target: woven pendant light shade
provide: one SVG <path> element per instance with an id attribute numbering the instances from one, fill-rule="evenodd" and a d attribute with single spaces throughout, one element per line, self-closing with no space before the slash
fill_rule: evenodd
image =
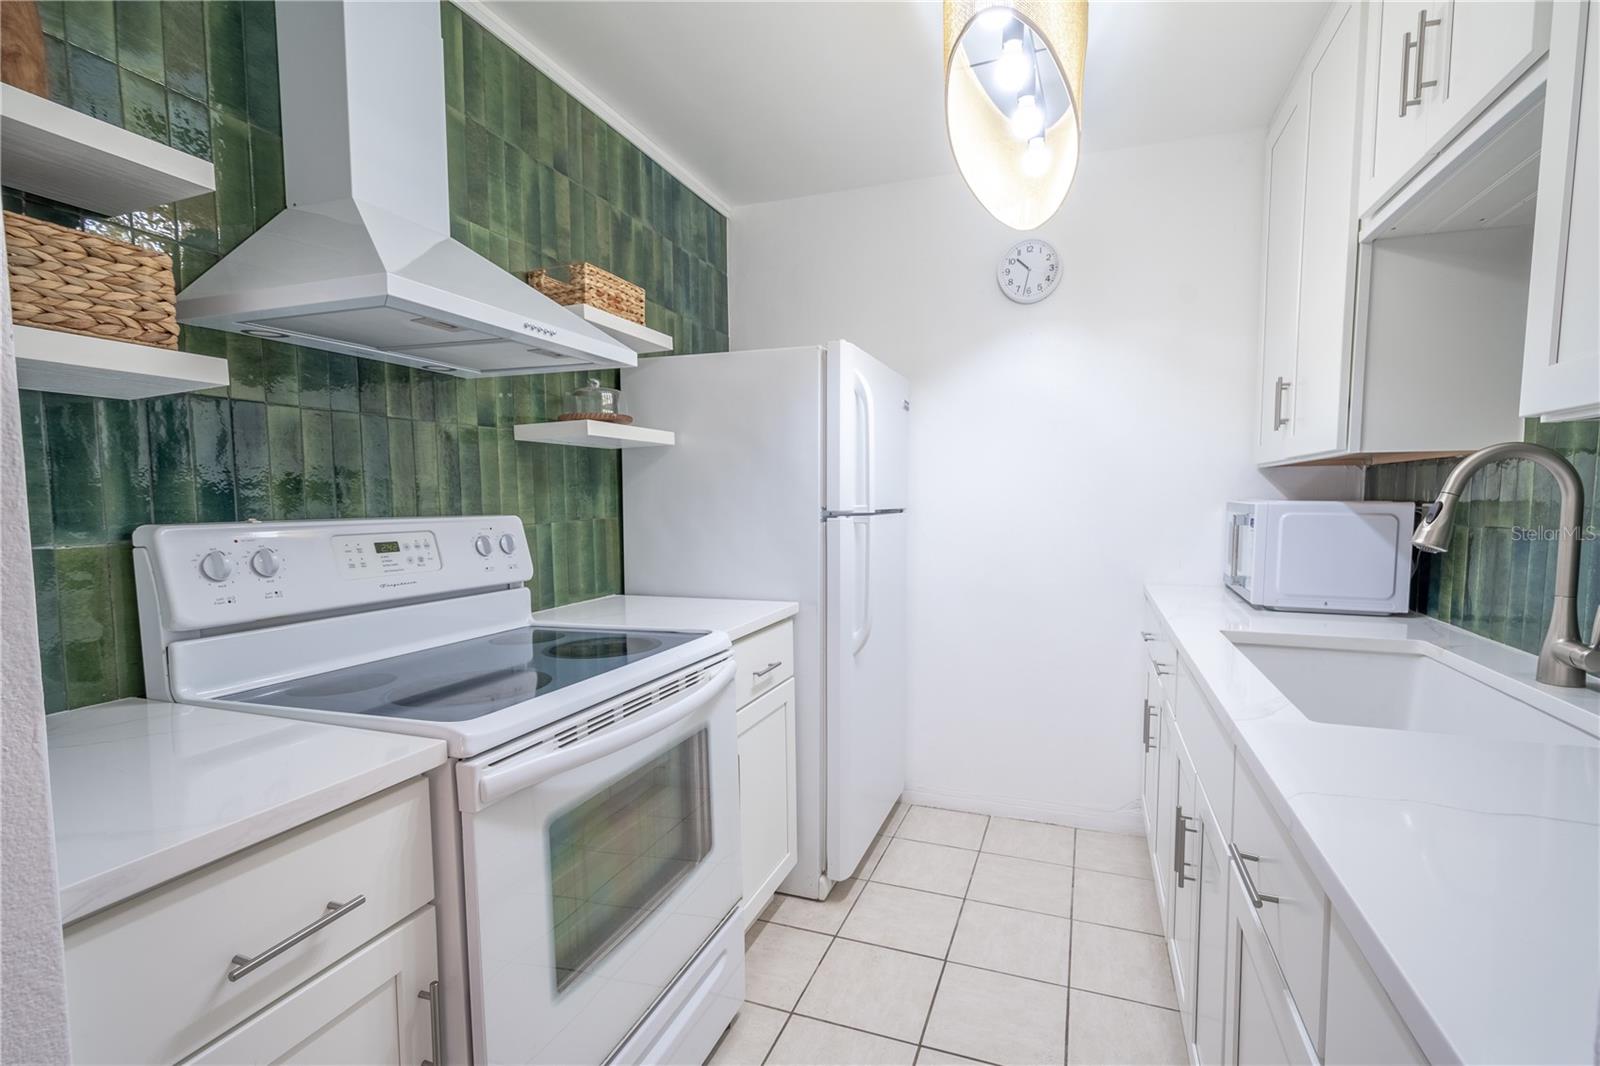
<path id="1" fill-rule="evenodd" d="M 944 0 L 943 13 L 946 124 L 951 148 L 964 180 L 982 205 L 1000 221 L 1017 230 L 1035 229 L 1057 212 L 1073 182 L 1080 154 L 1081 106 L 1087 36 L 1088 0 Z M 1035 93 L 1045 108 L 1044 128 L 1035 138 L 1020 137 L 1012 121 L 1013 97 L 996 89 L 992 65 L 1002 33 L 1025 35 L 1029 57 L 1039 70 L 1035 81 L 1021 91 Z"/>

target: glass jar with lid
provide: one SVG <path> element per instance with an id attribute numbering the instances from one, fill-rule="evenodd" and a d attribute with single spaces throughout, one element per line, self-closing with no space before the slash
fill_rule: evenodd
<path id="1" fill-rule="evenodd" d="M 563 410 L 558 419 L 565 421 L 587 419 L 622 424 L 632 424 L 633 418 L 626 413 L 621 390 L 606 386 L 596 377 L 589 377 L 585 384 L 568 392 L 563 401 Z"/>

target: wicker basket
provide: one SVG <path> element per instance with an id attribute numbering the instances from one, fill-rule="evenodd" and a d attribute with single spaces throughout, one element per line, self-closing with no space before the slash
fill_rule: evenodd
<path id="1" fill-rule="evenodd" d="M 587 262 L 575 262 L 565 266 L 566 280 L 551 270 L 536 270 L 527 275 L 527 282 L 560 305 L 588 304 L 642 325 L 645 320 L 645 294 L 642 288 Z"/>
<path id="2" fill-rule="evenodd" d="M 149 251 L 124 242 L 6 211 L 3 216 L 14 323 L 171 349 L 178 346 L 178 326 L 175 305 L 175 282 L 170 255 Z"/>

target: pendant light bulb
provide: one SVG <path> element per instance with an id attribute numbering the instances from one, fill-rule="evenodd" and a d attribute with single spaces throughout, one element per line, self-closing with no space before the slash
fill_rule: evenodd
<path id="1" fill-rule="evenodd" d="M 1042 135 L 1030 138 L 1023 153 L 1020 166 L 1023 174 L 1029 177 L 1039 177 L 1048 171 L 1052 156 L 1051 152 Z"/>
<path id="2" fill-rule="evenodd" d="M 1016 92 L 1032 81 L 1033 69 L 1021 37 L 1017 36 L 1005 40 L 1002 46 L 1000 55 L 995 64 L 994 75 L 996 85 L 1005 92 Z"/>
<path id="3" fill-rule="evenodd" d="M 987 32 L 998 34 L 1003 32 L 1014 19 L 1010 6 L 1003 3 L 998 3 L 980 13 L 977 17 L 980 27 Z"/>
<path id="4" fill-rule="evenodd" d="M 1034 94 L 1028 93 L 1020 97 L 1010 119 L 1011 132 L 1018 140 L 1027 141 L 1038 137 L 1043 132 L 1045 115 Z"/>

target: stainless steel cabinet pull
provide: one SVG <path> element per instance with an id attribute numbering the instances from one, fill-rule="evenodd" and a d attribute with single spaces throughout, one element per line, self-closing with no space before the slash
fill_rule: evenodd
<path id="1" fill-rule="evenodd" d="M 1174 843 L 1174 869 L 1177 879 L 1177 888 L 1183 888 L 1187 880 L 1194 880 L 1186 876 L 1187 860 L 1186 834 L 1197 833 L 1198 829 L 1190 828 L 1187 823 L 1192 820 L 1183 813 L 1180 805 L 1175 810 Z"/>
<path id="2" fill-rule="evenodd" d="M 1165 664 L 1159 663 L 1155 663 L 1153 668 L 1157 676 L 1170 676 L 1172 672 L 1172 668 Z"/>
<path id="3" fill-rule="evenodd" d="M 1143 705 L 1144 710 L 1143 717 L 1143 742 L 1144 750 L 1147 754 L 1151 750 L 1152 742 L 1151 719 L 1154 714 L 1155 710 L 1149 700 L 1144 700 Z"/>
<path id="4" fill-rule="evenodd" d="M 234 955 L 226 975 L 230 982 L 237 981 L 367 902 L 364 894 L 359 894 L 345 903 L 329 902 L 323 915 L 306 926 L 253 957 Z"/>
<path id="5" fill-rule="evenodd" d="M 1256 909 L 1260 909 L 1264 903 L 1270 903 L 1277 904 L 1281 902 L 1280 898 L 1263 894 L 1258 891 L 1248 870 L 1245 866 L 1245 862 L 1260 862 L 1259 856 L 1244 853 L 1238 849 L 1237 844 L 1230 844 L 1230 850 L 1243 880 L 1246 890 L 1251 902 Z"/>
<path id="6" fill-rule="evenodd" d="M 1416 38 L 1416 56 L 1413 97 L 1411 103 L 1420 107 L 1422 100 L 1422 90 L 1438 85 L 1437 79 L 1424 80 L 1425 51 L 1427 29 L 1441 25 L 1441 19 L 1429 19 L 1425 8 L 1418 11 L 1418 24 Z"/>
<path id="7" fill-rule="evenodd" d="M 1145 643 L 1151 643 L 1155 641 L 1155 636 L 1153 633 L 1145 631 L 1141 631 L 1140 636 Z"/>
<path id="8" fill-rule="evenodd" d="M 442 1066 L 443 1059 L 442 1048 L 442 1007 L 439 993 L 440 981 L 434 980 L 429 983 L 428 989 L 418 993 L 418 997 L 429 1002 L 430 1037 L 431 1043 L 431 1058 L 422 1061 L 421 1066 Z"/>
<path id="9" fill-rule="evenodd" d="M 1289 424 L 1290 419 L 1283 414 L 1283 403 L 1284 393 L 1291 387 L 1291 383 L 1280 376 L 1276 380 L 1274 398 L 1274 421 L 1273 430 L 1276 431 Z"/>
<path id="10" fill-rule="evenodd" d="M 1416 47 L 1416 43 L 1409 31 L 1403 35 L 1402 64 L 1399 81 L 1400 97 L 1399 117 L 1404 118 L 1410 106 L 1420 106 L 1420 100 L 1412 100 L 1408 84 L 1411 78 L 1410 66 L 1411 54 Z"/>
<path id="11" fill-rule="evenodd" d="M 782 665 L 782 660 L 771 662 L 761 669 L 753 672 L 752 676 L 757 679 L 761 678 L 771 673 Z"/>

